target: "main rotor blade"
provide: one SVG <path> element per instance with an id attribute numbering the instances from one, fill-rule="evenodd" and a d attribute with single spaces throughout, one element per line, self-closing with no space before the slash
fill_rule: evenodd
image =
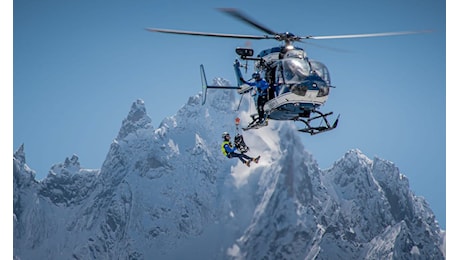
<path id="1" fill-rule="evenodd" d="M 156 32 L 166 33 L 177 34 L 190 35 L 199 36 L 220 37 L 230 38 L 251 39 L 271 39 L 274 37 L 266 36 L 267 35 L 261 36 L 250 35 L 232 34 L 214 33 L 198 32 L 192 31 L 174 30 L 168 29 L 150 28 L 146 28 L 147 31 Z"/>
<path id="2" fill-rule="evenodd" d="M 412 34 L 425 33 L 432 32 L 430 31 L 404 31 L 400 32 L 389 32 L 381 33 L 361 34 L 355 34 L 343 35 L 323 36 L 310 36 L 300 37 L 303 39 L 335 39 L 354 38 L 375 37 L 383 37 L 388 36 L 405 35 Z"/>
<path id="3" fill-rule="evenodd" d="M 351 51 L 344 49 L 332 47 L 320 44 L 316 44 L 310 41 L 308 42 L 303 41 L 299 41 L 299 42 L 307 45 L 314 46 L 318 48 L 329 50 L 337 52 L 346 53 L 350 53 Z"/>
<path id="4" fill-rule="evenodd" d="M 219 8 L 217 9 L 232 16 L 247 23 L 268 34 L 272 35 L 276 35 L 277 33 L 258 23 L 248 17 L 241 12 L 236 9 L 232 8 Z"/>

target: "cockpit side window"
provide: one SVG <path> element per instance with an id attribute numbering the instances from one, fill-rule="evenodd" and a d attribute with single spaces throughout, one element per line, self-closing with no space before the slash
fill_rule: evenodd
<path id="1" fill-rule="evenodd" d="M 326 66 L 320 62 L 316 61 L 310 60 L 311 68 L 311 70 L 317 74 L 319 76 L 329 85 L 331 84 L 330 75 L 328 70 Z"/>
<path id="2" fill-rule="evenodd" d="M 282 61 L 278 61 L 277 68 L 276 66 L 275 80 L 278 89 L 277 90 L 278 95 L 284 94 L 285 93 L 290 92 L 290 84 L 288 84 L 285 78 L 283 63 Z"/>

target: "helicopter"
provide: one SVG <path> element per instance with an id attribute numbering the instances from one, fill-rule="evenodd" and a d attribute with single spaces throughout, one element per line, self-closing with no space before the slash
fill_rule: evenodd
<path id="1" fill-rule="evenodd" d="M 319 108 L 327 101 L 332 86 L 329 70 L 324 64 L 308 57 L 306 51 L 298 46 L 294 46 L 294 42 L 305 42 L 302 40 L 312 40 L 335 39 L 390 36 L 422 33 L 428 31 L 410 31 L 322 36 L 298 36 L 289 32 L 278 33 L 257 22 L 240 11 L 233 8 L 217 8 L 222 12 L 227 14 L 265 33 L 265 35 L 251 35 L 216 33 L 153 28 L 146 28 L 147 31 L 165 33 L 199 36 L 231 38 L 255 40 L 264 40 L 268 39 L 283 42 L 280 46 L 264 49 L 254 58 L 254 49 L 246 47 L 237 47 L 235 51 L 239 58 L 234 61 L 233 65 L 237 81 L 237 86 L 214 86 L 207 83 L 204 66 L 200 64 L 200 69 L 203 92 L 202 97 L 202 104 L 206 103 L 206 94 L 208 89 L 236 89 L 239 94 L 251 93 L 254 89 L 242 77 L 241 67 L 247 72 L 248 61 L 254 62 L 255 74 L 259 75 L 269 84 L 268 99 L 263 107 L 265 119 L 261 121 L 258 114 L 251 114 L 252 121 L 242 130 L 256 129 L 267 125 L 268 119 L 298 121 L 304 123 L 304 127 L 297 130 L 313 135 L 332 130 L 338 126 L 340 114 L 331 124 L 328 119 L 334 112 L 322 113 Z"/>

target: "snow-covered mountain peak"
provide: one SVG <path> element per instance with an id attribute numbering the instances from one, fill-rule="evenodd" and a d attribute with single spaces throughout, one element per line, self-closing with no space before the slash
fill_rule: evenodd
<path id="1" fill-rule="evenodd" d="M 20 185 L 27 185 L 30 183 L 35 182 L 35 177 L 36 173 L 34 170 L 30 169 L 28 165 L 26 163 L 26 157 L 24 149 L 24 144 L 20 144 L 22 145 L 18 148 L 14 154 L 13 159 L 13 173 L 15 184 Z"/>
<path id="2" fill-rule="evenodd" d="M 367 157 L 361 150 L 355 148 L 348 151 L 345 154 L 338 162 L 339 163 L 349 165 L 354 165 L 357 163 L 364 166 L 364 165 L 368 165 L 372 163 L 372 160 Z"/>
<path id="3" fill-rule="evenodd" d="M 18 148 L 14 154 L 14 157 L 19 163 L 24 164 L 26 163 L 26 161 L 24 149 L 24 144 L 20 144 L 22 145 Z"/>
<path id="4" fill-rule="evenodd" d="M 100 170 L 82 169 L 76 155 L 52 167 L 51 174 L 41 182 L 35 182 L 33 172 L 26 165 L 23 145 L 14 153 L 14 254 L 17 259 L 185 259 L 192 257 L 206 259 L 390 259 L 394 256 L 404 259 L 442 259 L 443 236 L 427 203 L 410 191 L 407 180 L 392 163 L 378 158 L 370 160 L 358 149 L 350 150 L 329 169 L 321 170 L 312 155 L 307 152 L 293 123 L 270 120 L 268 126 L 257 130 L 241 131 L 235 128 L 235 117 L 241 118 L 241 125 L 245 125 L 251 113 L 255 113 L 252 96 L 246 95 L 240 103 L 234 91 L 208 89 L 206 104 L 202 105 L 203 93 L 190 97 L 175 115 L 165 118 L 157 129 L 153 128 L 143 100 L 136 100 L 125 118 Z M 261 160 L 248 167 L 235 158 L 226 158 L 221 151 L 221 134 L 225 131 L 232 134 L 241 133 L 250 149 L 247 154 L 251 156 L 261 155 Z M 229 85 L 227 80 L 216 78 L 212 85 Z"/>
<path id="5" fill-rule="evenodd" d="M 143 100 L 139 99 L 132 103 L 131 109 L 127 117 L 123 120 L 121 128 L 116 139 L 121 140 L 130 134 L 134 133 L 140 129 L 153 129 L 151 122 L 152 122 L 151 118 L 147 115 L 145 105 Z"/>
<path id="6" fill-rule="evenodd" d="M 81 168 L 78 156 L 74 154 L 74 156 L 73 154 L 69 160 L 68 156 L 63 163 L 59 163 L 52 166 L 50 171 L 49 174 L 55 174 L 53 175 L 60 174 L 75 174 L 79 172 Z"/>

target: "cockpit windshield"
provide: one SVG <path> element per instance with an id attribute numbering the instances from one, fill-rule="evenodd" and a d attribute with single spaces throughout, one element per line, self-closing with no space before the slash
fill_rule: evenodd
<path id="1" fill-rule="evenodd" d="M 329 73 L 327 67 L 323 64 L 319 62 L 311 60 L 294 58 L 284 58 L 278 65 L 277 69 L 276 76 L 278 83 L 287 84 L 293 84 L 301 82 L 308 80 L 308 77 L 315 74 L 322 78 L 326 83 L 328 85 L 330 85 L 330 80 Z"/>
<path id="2" fill-rule="evenodd" d="M 306 79 L 310 74 L 310 65 L 304 60 L 296 58 L 285 58 L 287 59 L 283 59 L 279 73 L 282 73 L 282 79 L 283 77 L 285 83 L 297 83 L 306 80 Z"/>

